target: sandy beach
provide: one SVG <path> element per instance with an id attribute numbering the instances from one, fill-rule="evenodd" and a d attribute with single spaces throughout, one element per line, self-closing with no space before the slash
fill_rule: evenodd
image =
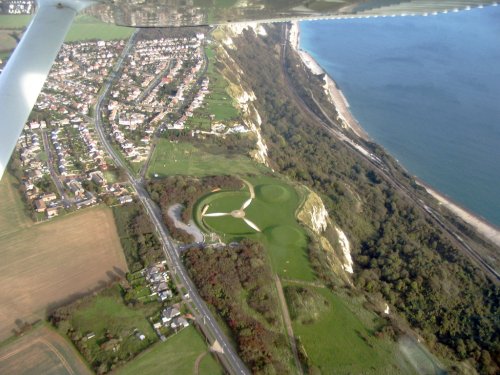
<path id="1" fill-rule="evenodd" d="M 331 102 L 335 107 L 338 113 L 338 120 L 341 121 L 343 127 L 351 129 L 355 134 L 364 139 L 370 140 L 369 136 L 354 117 L 350 111 L 348 102 L 344 95 L 333 79 L 328 75 L 309 53 L 300 49 L 300 28 L 298 22 L 294 21 L 289 33 L 289 41 L 292 48 L 296 50 L 300 56 L 304 64 L 310 69 L 313 74 L 325 74 L 325 91 Z M 500 229 L 494 226 L 468 211 L 423 183 L 421 184 L 427 191 L 431 195 L 444 207 L 476 229 L 481 235 L 500 248 Z"/>
<path id="2" fill-rule="evenodd" d="M 324 70 L 309 53 L 299 48 L 300 38 L 300 28 L 298 22 L 294 21 L 289 33 L 289 38 L 292 48 L 296 50 L 300 56 L 304 64 L 316 75 L 324 74 L 324 86 L 325 92 L 330 101 L 335 107 L 338 114 L 337 121 L 339 121 L 344 128 L 349 128 L 359 137 L 367 140 L 371 140 L 369 136 L 360 125 L 351 112 L 349 108 L 349 104 L 341 90 L 336 83 Z"/>
<path id="3" fill-rule="evenodd" d="M 443 206 L 476 229 L 480 234 L 494 244 L 500 247 L 500 229 L 496 228 L 484 220 L 469 212 L 440 193 L 421 182 L 417 182 L 426 189 L 427 192 L 431 195 Z"/>

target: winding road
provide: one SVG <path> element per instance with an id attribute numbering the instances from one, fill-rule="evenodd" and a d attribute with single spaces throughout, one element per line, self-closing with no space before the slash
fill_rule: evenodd
<path id="1" fill-rule="evenodd" d="M 182 291 L 184 301 L 189 305 L 199 327 L 212 345 L 216 341 L 224 351 L 217 354 L 225 369 L 231 374 L 251 374 L 238 356 L 227 338 L 220 328 L 212 313 L 199 295 L 197 290 L 190 278 L 180 258 L 176 247 L 173 243 L 163 222 L 161 212 L 158 206 L 153 202 L 145 188 L 143 178 L 136 178 L 120 156 L 110 143 L 103 126 L 101 112 L 103 103 L 107 96 L 113 83 L 118 76 L 125 58 L 133 46 L 137 35 L 137 30 L 128 41 L 120 57 L 114 67 L 98 98 L 94 113 L 96 130 L 105 149 L 117 165 L 126 172 L 129 182 L 136 192 L 153 224 L 163 247 L 169 269 L 174 275 L 178 290 Z"/>

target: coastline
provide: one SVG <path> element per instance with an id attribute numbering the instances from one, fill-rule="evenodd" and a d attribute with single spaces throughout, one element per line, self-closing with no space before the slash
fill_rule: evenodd
<path id="1" fill-rule="evenodd" d="M 475 230 L 492 243 L 500 247 L 500 229 L 489 223 L 484 219 L 469 211 L 454 202 L 443 194 L 430 187 L 421 181 L 417 181 L 416 183 L 426 189 L 426 191 L 438 201 L 439 205 L 444 207 L 473 227 Z"/>
<path id="2" fill-rule="evenodd" d="M 341 90 L 336 83 L 309 53 L 300 48 L 300 29 L 298 21 L 291 21 L 292 26 L 289 32 L 289 42 L 292 47 L 299 55 L 303 63 L 310 69 L 312 73 L 317 75 L 321 74 L 325 74 L 325 92 L 336 109 L 338 113 L 338 120 L 340 120 L 344 128 L 349 128 L 359 137 L 366 140 L 373 141 L 355 118 L 351 112 L 349 104 Z M 470 225 L 481 235 L 492 243 L 500 248 L 500 229 L 454 202 L 443 194 L 430 187 L 424 183 L 419 181 L 418 184 L 425 188 L 428 194 L 430 195 L 441 205 Z"/>
<path id="3" fill-rule="evenodd" d="M 298 21 L 291 21 L 292 26 L 289 33 L 289 41 L 291 46 L 299 55 L 304 64 L 310 69 L 313 74 L 317 75 L 324 74 L 324 89 L 326 94 L 336 109 L 338 115 L 337 119 L 341 124 L 343 128 L 349 128 L 359 137 L 368 141 L 372 141 L 370 137 L 351 113 L 349 104 L 343 93 L 334 80 L 330 76 L 309 53 L 300 48 L 300 29 Z"/>

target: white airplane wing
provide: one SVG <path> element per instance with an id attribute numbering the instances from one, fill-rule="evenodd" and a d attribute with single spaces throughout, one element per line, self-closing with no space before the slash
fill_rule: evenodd
<path id="1" fill-rule="evenodd" d="M 58 6 L 56 2 L 41 1 L 37 12 L 21 41 L 10 58 L 0 77 L 0 178 L 1 178 L 17 142 L 18 138 L 43 86 L 45 80 L 76 14 L 82 7 L 83 3 L 75 1 L 70 5 L 62 5 Z"/>

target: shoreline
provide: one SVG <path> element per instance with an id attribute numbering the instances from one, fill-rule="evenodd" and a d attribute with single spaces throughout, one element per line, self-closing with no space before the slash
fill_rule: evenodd
<path id="1" fill-rule="evenodd" d="M 368 133 L 362 127 L 350 111 L 350 107 L 348 102 L 341 90 L 333 79 L 329 75 L 310 54 L 300 48 L 300 29 L 298 21 L 291 21 L 292 26 L 289 33 L 289 42 L 292 47 L 299 55 L 303 63 L 310 69 L 312 73 L 317 75 L 321 74 L 325 74 L 325 92 L 338 113 L 337 120 L 341 120 L 343 128 L 349 128 L 359 137 L 365 140 L 373 142 Z M 442 206 L 471 226 L 482 236 L 495 245 L 500 247 L 500 228 L 464 208 L 433 188 L 416 178 L 417 182 L 420 186 L 424 187 L 428 194 L 430 195 Z"/>
<path id="2" fill-rule="evenodd" d="M 350 110 L 350 106 L 342 91 L 334 80 L 319 64 L 308 52 L 300 48 L 300 29 L 298 21 L 291 21 L 292 26 L 289 33 L 289 41 L 291 46 L 299 55 L 304 64 L 310 69 L 313 74 L 317 75 L 324 74 L 324 89 L 326 94 L 336 109 L 338 115 L 336 120 L 340 121 L 343 128 L 350 128 L 358 137 L 368 141 L 373 141 L 367 132 L 363 129 Z"/>
<path id="3" fill-rule="evenodd" d="M 417 184 L 422 187 L 432 196 L 437 200 L 439 205 L 445 207 L 449 211 L 470 225 L 480 234 L 493 244 L 500 247 L 500 229 L 483 218 L 452 201 L 453 200 L 444 194 L 436 190 L 420 180 L 416 179 Z"/>

